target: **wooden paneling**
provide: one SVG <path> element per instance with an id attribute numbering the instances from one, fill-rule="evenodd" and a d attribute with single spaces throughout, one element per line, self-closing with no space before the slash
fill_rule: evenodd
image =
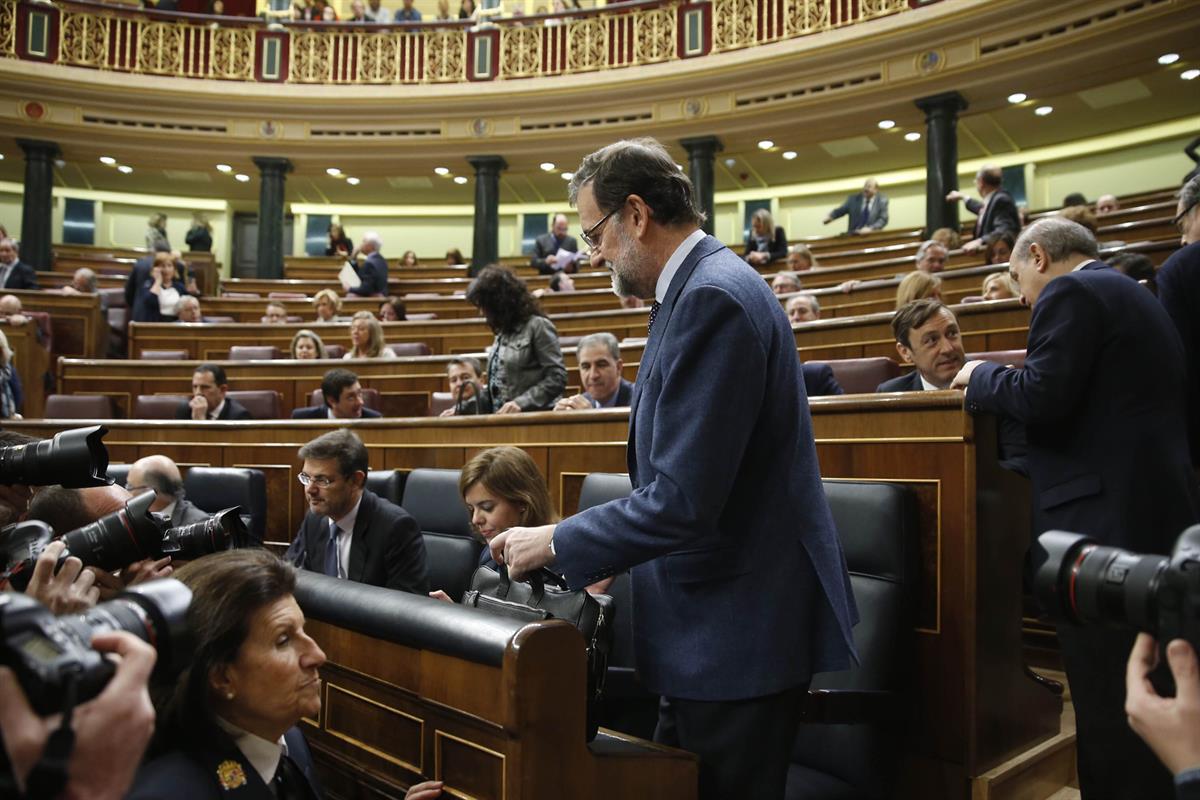
<path id="1" fill-rule="evenodd" d="M 108 334 L 108 325 L 97 294 L 65 295 L 47 291 L 29 290 L 5 290 L 21 299 L 23 309 L 49 313 L 53 340 L 52 357 L 103 358 L 107 352 Z"/>
<path id="2" fill-rule="evenodd" d="M 40 341 L 37 327 L 32 321 L 20 326 L 14 326 L 7 321 L 0 321 L 0 329 L 6 336 L 13 355 L 13 361 L 20 378 L 24 394 L 24 416 L 29 417 L 41 417 L 44 412 L 47 382 L 51 376 L 50 370 L 51 360 L 47 347 Z"/>

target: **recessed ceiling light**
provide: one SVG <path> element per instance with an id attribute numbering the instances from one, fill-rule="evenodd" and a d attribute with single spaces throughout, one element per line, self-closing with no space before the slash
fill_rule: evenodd
<path id="1" fill-rule="evenodd" d="M 1053 107 L 1048 105 L 1044 105 L 1036 108 L 1034 113 L 1039 116 L 1047 116 L 1053 112 Z"/>
<path id="2" fill-rule="evenodd" d="M 447 176 L 450 172 L 449 168 L 444 167 L 440 166 L 434 168 L 435 174 L 442 176 Z"/>
<path id="3" fill-rule="evenodd" d="M 3 161 L 5 157 L 4 154 L 0 153 L 0 161 Z"/>
<path id="4" fill-rule="evenodd" d="M 782 153 L 782 157 L 786 160 L 791 160 L 795 159 L 798 155 L 796 151 L 789 150 Z"/>
<path id="5" fill-rule="evenodd" d="M 905 140 L 911 142 L 915 142 L 921 139 L 921 133 L 914 131 L 905 134 Z"/>
<path id="6" fill-rule="evenodd" d="M 133 168 L 129 166 L 125 165 L 121 165 L 116 168 L 124 174 L 128 174 L 133 172 Z"/>
<path id="7" fill-rule="evenodd" d="M 248 175 L 240 173 L 235 175 L 235 179 L 240 182 L 247 182 L 251 179 Z"/>
<path id="8" fill-rule="evenodd" d="M 572 172 L 562 172 L 560 177 L 564 180 L 569 181 L 573 179 L 574 175 Z"/>
<path id="9" fill-rule="evenodd" d="M 110 156 L 100 156 L 99 161 L 104 164 L 111 166 L 116 164 L 116 159 Z"/>
<path id="10" fill-rule="evenodd" d="M 1190 81 L 1195 79 L 1200 76 L 1200 69 L 1190 69 L 1181 73 L 1180 77 L 1184 80 Z"/>
<path id="11" fill-rule="evenodd" d="M 462 185 L 468 183 L 468 178 L 465 176 L 455 176 L 453 180 L 457 184 Z"/>
<path id="12" fill-rule="evenodd" d="M 1018 104 L 1027 101 L 1027 94 L 1021 92 L 1017 92 L 1009 95 L 1006 100 L 1013 104 Z"/>
<path id="13" fill-rule="evenodd" d="M 549 162 L 541 162 L 540 167 L 543 171 L 550 172 L 554 171 L 556 167 L 555 163 Z"/>
<path id="14" fill-rule="evenodd" d="M 736 159 L 732 158 L 726 158 L 724 161 L 725 166 L 729 168 L 733 168 L 736 164 Z"/>
<path id="15" fill-rule="evenodd" d="M 760 140 L 757 144 L 758 148 L 765 150 L 769 150 L 775 146 L 775 143 L 771 140 Z"/>
<path id="16" fill-rule="evenodd" d="M 883 130 L 889 130 L 895 127 L 896 123 L 892 120 L 888 119 L 878 121 L 878 127 Z"/>
<path id="17" fill-rule="evenodd" d="M 216 169 L 220 172 L 225 173 L 229 173 L 233 171 L 233 169 L 230 165 L 224 164 L 217 164 Z"/>
<path id="18" fill-rule="evenodd" d="M 343 174 L 340 169 L 335 167 L 331 167 L 326 169 L 326 173 L 331 176 L 335 177 L 339 177 Z"/>
<path id="19" fill-rule="evenodd" d="M 1172 64 L 1178 61 L 1180 58 L 1179 53 L 1166 53 L 1157 58 L 1159 64 L 1164 66 Z"/>
<path id="20" fill-rule="evenodd" d="M 346 182 L 351 185 L 359 185 L 360 179 L 356 177 L 347 177 Z"/>

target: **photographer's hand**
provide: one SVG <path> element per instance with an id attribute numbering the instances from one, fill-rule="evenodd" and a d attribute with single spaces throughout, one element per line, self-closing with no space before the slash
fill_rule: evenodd
<path id="1" fill-rule="evenodd" d="M 161 578 L 170 577 L 173 572 L 170 555 L 157 560 L 145 559 L 126 566 L 120 573 L 121 580 L 128 586 Z"/>
<path id="2" fill-rule="evenodd" d="M 66 547 L 62 541 L 54 541 L 47 545 L 37 559 L 25 593 L 47 607 L 55 615 L 83 611 L 95 605 L 99 598 L 99 587 L 95 586 L 95 574 L 89 570 L 83 570 L 82 562 L 76 557 L 68 557 L 55 575 L 55 567 Z"/>
<path id="3" fill-rule="evenodd" d="M 1185 640 L 1172 640 L 1167 647 L 1167 660 L 1176 685 L 1176 697 L 1159 697 L 1148 676 L 1158 663 L 1157 643 L 1148 633 L 1140 633 L 1131 652 L 1127 667 L 1127 692 L 1125 708 L 1130 726 L 1151 748 L 1173 775 L 1200 766 L 1200 668 L 1195 651 Z"/>
<path id="4" fill-rule="evenodd" d="M 0 524 L 7 524 L 21 520 L 27 512 L 33 493 L 30 486 L 22 484 L 0 484 L 0 507 L 3 507 L 3 513 L 0 513 Z"/>

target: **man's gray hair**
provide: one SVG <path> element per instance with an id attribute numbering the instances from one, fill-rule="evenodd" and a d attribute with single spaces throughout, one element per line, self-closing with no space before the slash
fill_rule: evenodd
<path id="1" fill-rule="evenodd" d="M 0 239 L 0 244 L 6 244 L 12 247 L 15 251 L 19 252 L 19 245 L 17 241 L 10 237 L 6 238 Z"/>
<path id="2" fill-rule="evenodd" d="M 1187 209 L 1200 203 L 1200 176 L 1192 178 L 1183 185 L 1179 193 L 1179 199 L 1184 208 Z"/>
<path id="3" fill-rule="evenodd" d="M 74 274 L 73 278 L 82 279 L 90 293 L 95 293 L 97 288 L 97 278 L 96 273 L 92 269 L 85 267 L 80 267 Z"/>
<path id="4" fill-rule="evenodd" d="M 1018 238 L 1012 250 L 1010 261 L 1025 261 L 1029 259 L 1030 247 L 1035 241 L 1044 251 L 1052 263 L 1062 261 L 1075 254 L 1094 259 L 1098 257 L 1098 245 L 1092 233 L 1080 224 L 1060 216 L 1050 216 L 1039 219 L 1024 229 Z"/>
<path id="5" fill-rule="evenodd" d="M 820 311 L 820 304 L 816 295 L 810 292 L 804 292 L 796 296 L 807 298 L 810 300 L 813 312 L 819 315 Z"/>
<path id="6" fill-rule="evenodd" d="M 592 346 L 603 346 L 607 348 L 614 361 L 620 360 L 620 355 L 619 342 L 613 334 L 606 332 L 600 332 L 587 335 L 581 338 L 578 343 L 576 351 L 577 355 L 582 352 L 585 348 Z"/>
<path id="7" fill-rule="evenodd" d="M 382 240 L 378 232 L 372 231 L 368 231 L 363 234 L 362 241 L 371 243 L 376 249 L 381 250 L 383 245 Z"/>
<path id="8" fill-rule="evenodd" d="M 933 247 L 940 247 L 948 252 L 948 248 L 941 242 L 936 240 L 931 239 L 922 243 L 916 252 L 915 260 L 919 263 L 924 257 L 929 250 Z"/>
<path id="9" fill-rule="evenodd" d="M 802 285 L 802 280 L 799 274 L 794 271 L 785 271 L 787 270 L 778 272 L 774 277 L 773 280 L 781 278 L 790 283 L 794 284 L 799 289 Z"/>
<path id="10" fill-rule="evenodd" d="M 688 176 L 678 168 L 666 149 L 652 137 L 618 141 L 586 156 L 576 170 L 569 185 L 569 202 L 576 207 L 579 192 L 583 186 L 591 184 L 598 210 L 605 214 L 618 210 L 630 196 L 635 194 L 642 198 L 650 209 L 652 219 L 661 225 L 703 224 L 705 215 L 696 204 L 694 188 Z"/>

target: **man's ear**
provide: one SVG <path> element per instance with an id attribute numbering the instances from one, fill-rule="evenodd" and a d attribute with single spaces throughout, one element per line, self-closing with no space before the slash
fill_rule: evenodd
<path id="1" fill-rule="evenodd" d="M 631 213 L 629 220 L 631 228 L 637 238 L 641 238 L 647 230 L 651 215 L 651 209 L 640 195 L 632 194 L 625 201 L 630 205 Z"/>
<path id="2" fill-rule="evenodd" d="M 905 363 L 910 364 L 914 363 L 911 349 L 899 342 L 896 343 L 896 348 L 899 354 Z"/>
<path id="3" fill-rule="evenodd" d="M 351 477 L 351 484 L 356 488 L 362 489 L 365 488 L 365 482 L 367 475 L 367 473 L 361 470 L 357 470 Z"/>
<path id="4" fill-rule="evenodd" d="M 1049 259 L 1044 249 L 1037 241 L 1030 244 L 1029 258 L 1034 262 L 1035 269 L 1039 272 L 1045 272 L 1049 265 Z"/>

